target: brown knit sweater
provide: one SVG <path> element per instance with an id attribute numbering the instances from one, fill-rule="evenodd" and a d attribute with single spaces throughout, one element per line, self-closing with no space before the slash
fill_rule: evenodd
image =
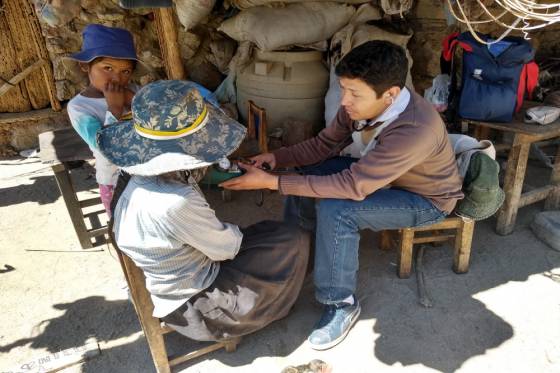
<path id="1" fill-rule="evenodd" d="M 362 200 L 379 189 L 388 186 L 404 189 L 426 197 L 443 212 L 450 213 L 458 200 L 462 198 L 461 181 L 454 156 L 444 124 L 432 105 L 416 93 L 412 93 L 410 101 L 404 112 L 381 132 L 377 139 L 376 147 L 347 169 L 337 174 L 325 176 L 280 176 L 279 181 L 279 189 L 282 194 L 324 198 L 332 198 Z M 278 149 L 274 153 L 278 167 L 313 165 L 333 155 L 333 150 L 340 142 L 344 142 L 338 149 L 351 143 L 352 121 L 342 107 L 332 124 L 320 132 L 316 137 L 290 147 Z"/>

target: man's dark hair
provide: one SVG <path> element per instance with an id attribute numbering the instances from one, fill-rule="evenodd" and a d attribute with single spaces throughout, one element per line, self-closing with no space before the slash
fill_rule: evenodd
<path id="1" fill-rule="evenodd" d="M 408 70 L 408 61 L 404 49 L 398 45 L 385 41 L 374 40 L 360 45 L 352 50 L 340 61 L 336 67 L 335 72 L 338 77 L 353 79 L 359 79 L 363 81 L 367 84 L 375 91 L 378 98 L 388 89 L 393 86 L 397 86 L 403 88 L 405 84 Z"/>

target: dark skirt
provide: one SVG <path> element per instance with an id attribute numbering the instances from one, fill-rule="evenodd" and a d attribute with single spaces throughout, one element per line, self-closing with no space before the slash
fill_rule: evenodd
<path id="1" fill-rule="evenodd" d="M 299 295 L 306 272 L 309 253 L 309 234 L 298 227 L 275 221 L 264 221 L 242 229 L 243 237 L 240 251 L 234 259 L 221 262 L 217 277 L 210 287 L 197 294 L 177 310 L 161 320 L 179 332 L 194 340 L 209 341 L 225 340 L 257 331 L 272 322 L 286 316 Z"/>

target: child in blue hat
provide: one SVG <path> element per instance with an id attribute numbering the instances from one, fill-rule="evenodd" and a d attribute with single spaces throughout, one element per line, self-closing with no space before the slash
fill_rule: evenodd
<path id="1" fill-rule="evenodd" d="M 92 24 L 85 27 L 83 31 L 83 45 L 81 51 L 72 55 L 71 58 L 79 62 L 81 69 L 88 74 L 89 84 L 83 91 L 70 100 L 67 110 L 73 127 L 89 146 L 93 153 L 96 161 L 96 179 L 99 185 L 101 199 L 106 210 L 109 214 L 110 204 L 117 177 L 117 167 L 103 156 L 99 151 L 96 141 L 96 133 L 106 125 L 124 118 L 130 111 L 131 101 L 137 88 L 129 82 L 138 61 L 134 46 L 132 35 L 125 29 L 104 26 L 97 24 Z"/>
<path id="2" fill-rule="evenodd" d="M 142 62 L 137 58 L 132 37 L 129 31 L 119 28 L 109 27 L 97 24 L 90 24 L 83 31 L 83 45 L 81 51 L 72 55 L 71 58 L 79 62 L 82 70 L 88 74 L 89 84 L 84 90 L 70 100 L 67 110 L 73 127 L 89 146 L 93 153 L 96 160 L 96 179 L 99 185 L 101 201 L 110 216 L 110 204 L 117 178 L 117 167 L 100 152 L 96 140 L 97 132 L 104 127 L 117 121 L 125 119 L 130 115 L 130 109 L 133 96 L 139 87 L 130 83 L 130 79 L 137 64 Z M 219 107 L 218 102 L 209 90 L 193 82 L 203 97 L 214 106 Z"/>

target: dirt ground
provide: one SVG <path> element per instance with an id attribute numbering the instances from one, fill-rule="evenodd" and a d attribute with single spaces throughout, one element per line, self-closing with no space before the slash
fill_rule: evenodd
<path id="1" fill-rule="evenodd" d="M 537 204 L 521 209 L 515 233 L 504 237 L 494 234 L 495 219 L 490 219 L 476 224 L 469 274 L 457 275 L 451 270 L 452 250 L 449 245 L 427 249 L 424 259 L 426 285 L 434 304 L 431 309 L 419 305 L 416 276 L 403 280 L 396 278 L 396 253 L 379 251 L 375 234 L 364 231 L 361 242 L 358 296 L 362 305 L 360 320 L 343 343 L 325 352 L 314 352 L 304 342 L 321 310 L 313 297 L 312 279 L 308 278 L 293 312 L 287 317 L 244 339 L 235 353 L 216 352 L 180 366 L 180 372 L 280 372 L 285 366 L 302 364 L 318 358 L 334 366 L 333 372 L 432 372 L 560 372 L 560 254 L 539 241 L 529 229 L 529 224 L 543 205 Z M 0 307 L 4 314 L 0 322 L 0 372 L 8 372 L 12 368 L 49 353 L 83 345 L 92 339 L 99 343 L 101 354 L 82 364 L 68 368 L 64 372 L 155 372 L 150 354 L 126 290 L 118 262 L 104 244 L 89 250 L 81 250 L 50 169 L 35 158 L 0 159 Z M 221 218 L 244 226 L 266 218 L 280 219 L 282 202 L 278 194 L 266 194 L 264 207 L 257 207 L 254 192 L 234 193 L 232 202 L 222 202 L 218 190 L 207 190 L 208 199 Z M 96 194 L 92 167 L 82 167 L 74 172 L 80 194 Z M 183 351 L 197 345 L 183 337 L 172 334 L 167 340 L 170 351 Z M 537 165 L 531 169 L 530 180 L 544 180 L 550 171 Z"/>

